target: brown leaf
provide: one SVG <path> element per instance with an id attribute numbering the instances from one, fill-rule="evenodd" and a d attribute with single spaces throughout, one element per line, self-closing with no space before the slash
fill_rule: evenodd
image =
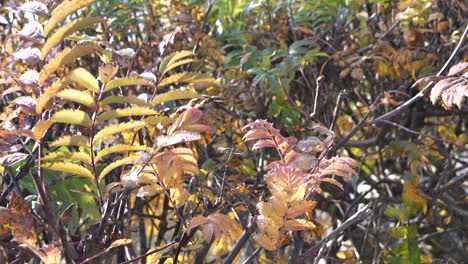
<path id="1" fill-rule="evenodd" d="M 28 202 L 24 200 L 21 196 L 13 192 L 9 205 L 9 208 L 13 217 L 10 226 L 11 231 L 14 238 L 17 242 L 32 245 L 36 245 L 37 241 L 36 233 L 34 227 L 34 221 L 29 208 Z"/>
<path id="2" fill-rule="evenodd" d="M 459 63 L 450 68 L 448 75 L 448 76 L 452 76 L 457 75 L 461 73 L 467 69 L 468 69 L 468 62 L 463 62 L 465 63 Z"/>

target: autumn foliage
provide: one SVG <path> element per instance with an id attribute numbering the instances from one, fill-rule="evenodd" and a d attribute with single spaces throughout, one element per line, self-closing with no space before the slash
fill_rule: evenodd
<path id="1" fill-rule="evenodd" d="M 466 60 L 468 26 L 465 20 L 468 6 L 460 1 L 340 1 L 196 1 L 98 1 L 94 0 L 26 1 L 1 1 L 0 16 L 0 89 L 2 100 L 0 123 L 0 263 L 323 263 L 462 263 L 466 255 L 466 224 L 467 132 L 468 64 Z"/>

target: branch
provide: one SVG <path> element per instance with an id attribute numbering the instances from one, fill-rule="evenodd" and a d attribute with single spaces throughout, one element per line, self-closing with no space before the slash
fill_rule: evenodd
<path id="1" fill-rule="evenodd" d="M 456 186 L 462 183 L 467 180 L 468 180 L 468 170 L 465 170 L 464 172 L 457 176 L 452 178 L 450 181 L 445 184 L 446 185 L 441 186 L 435 190 L 434 190 L 433 194 L 436 195 L 437 195 L 448 190 L 449 189 L 454 186 Z"/>
<path id="2" fill-rule="evenodd" d="M 301 263 L 305 261 L 310 255 L 314 255 L 313 251 L 314 252 L 320 248 L 327 247 L 327 242 L 331 241 L 337 238 L 340 234 L 353 225 L 363 220 L 372 214 L 372 210 L 369 203 L 350 217 L 342 224 L 339 226 L 328 235 L 323 240 L 319 242 L 313 247 L 309 249 L 301 256 L 300 261 Z M 317 258 L 319 258 L 322 256 L 318 253 Z M 320 250 L 323 252 L 325 250 Z"/>
<path id="3" fill-rule="evenodd" d="M 428 94 L 431 90 L 435 82 L 430 82 L 419 92 L 413 97 L 395 109 L 381 116 L 376 118 L 370 122 L 372 124 L 389 118 L 390 117 L 398 114 Z M 446 62 L 436 75 L 436 76 L 440 76 L 446 69 L 460 48 L 468 32 L 468 25 L 467 25 L 457 45 L 447 61 Z"/>
<path id="4" fill-rule="evenodd" d="M 239 240 L 234 246 L 229 253 L 222 263 L 224 264 L 228 264 L 232 263 L 245 243 L 246 243 L 253 232 L 253 227 L 252 223 L 249 223 L 249 224 L 245 230 L 244 231 Z"/>

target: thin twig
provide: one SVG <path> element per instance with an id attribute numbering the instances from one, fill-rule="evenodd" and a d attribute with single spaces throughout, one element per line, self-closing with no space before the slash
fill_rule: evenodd
<path id="1" fill-rule="evenodd" d="M 395 109 L 381 116 L 376 118 L 370 122 L 372 124 L 389 118 L 400 113 L 407 108 L 427 95 L 431 90 L 435 82 L 429 82 L 423 89 L 410 99 Z M 440 76 L 446 69 L 460 48 L 468 32 L 468 25 L 467 25 L 457 45 L 447 61 L 446 62 L 436 75 L 436 76 Z"/>

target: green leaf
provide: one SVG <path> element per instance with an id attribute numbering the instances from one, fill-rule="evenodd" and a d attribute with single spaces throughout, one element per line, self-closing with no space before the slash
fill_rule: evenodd
<path id="1" fill-rule="evenodd" d="M 108 96 L 103 100 L 101 101 L 101 105 L 115 104 L 115 103 L 122 104 L 126 103 L 127 104 L 131 104 L 148 107 L 150 108 L 154 106 L 153 105 L 144 101 L 140 99 L 135 96 Z"/>
<path id="2" fill-rule="evenodd" d="M 175 74 L 163 79 L 158 85 L 159 86 L 156 87 L 161 88 L 174 83 L 198 83 L 202 82 L 206 83 L 210 83 L 214 85 L 219 86 L 219 83 L 213 78 L 207 75 L 194 72 L 183 72 L 181 73 Z"/>
<path id="3" fill-rule="evenodd" d="M 51 152 L 42 158 L 42 160 L 47 161 L 67 160 L 74 161 L 81 161 L 88 164 L 91 164 L 91 157 L 89 154 L 82 152 L 72 152 L 54 151 L 56 152 Z"/>

